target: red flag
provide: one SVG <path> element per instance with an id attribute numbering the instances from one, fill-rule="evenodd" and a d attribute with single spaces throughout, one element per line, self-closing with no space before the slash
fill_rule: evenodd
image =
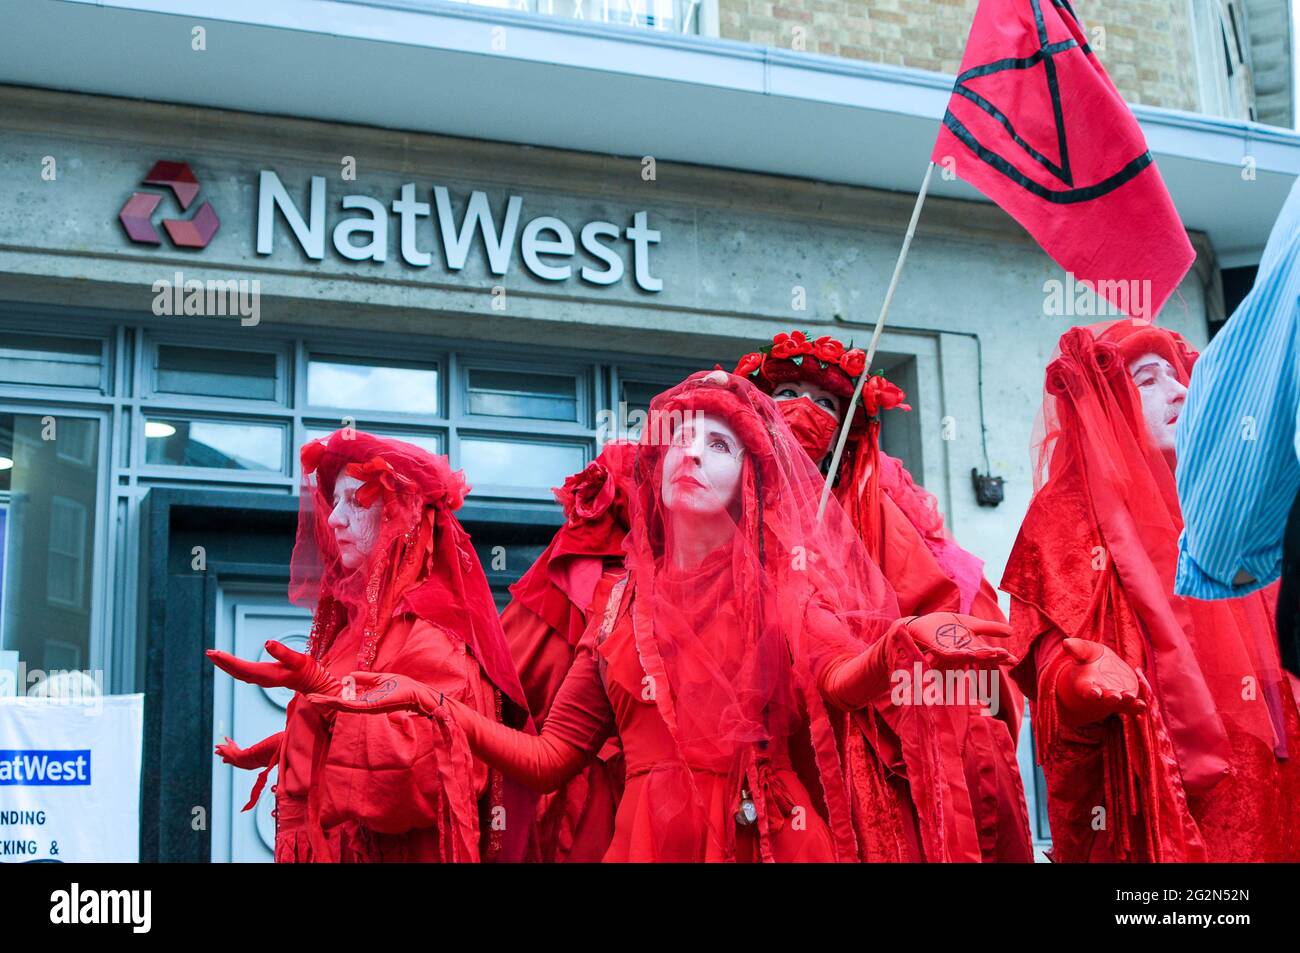
<path id="1" fill-rule="evenodd" d="M 1195 254 L 1136 120 L 1087 43 L 1085 33 L 1067 0 L 980 0 L 960 69 L 932 156 L 934 162 L 955 172 L 1011 214 L 1061 267 L 1131 316 L 1153 319 L 1194 261 Z"/>

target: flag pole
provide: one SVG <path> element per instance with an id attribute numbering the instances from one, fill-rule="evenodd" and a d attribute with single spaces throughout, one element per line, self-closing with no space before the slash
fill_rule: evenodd
<path id="1" fill-rule="evenodd" d="M 869 375 L 878 344 L 895 291 L 912 242 L 921 210 L 927 194 L 934 166 L 932 160 L 928 165 L 911 217 L 903 243 L 867 350 L 863 369 L 856 382 L 854 390 L 839 433 L 831 463 L 822 492 L 817 515 L 818 523 L 822 519 L 842 457 L 853 417 L 865 383 Z"/>

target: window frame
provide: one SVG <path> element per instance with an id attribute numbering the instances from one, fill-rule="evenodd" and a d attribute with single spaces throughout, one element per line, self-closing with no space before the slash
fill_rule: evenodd
<path id="1" fill-rule="evenodd" d="M 469 354 L 458 359 L 458 377 L 456 383 L 460 398 L 460 416 L 468 427 L 478 431 L 486 421 L 509 421 L 519 424 L 533 424 L 551 433 L 572 428 L 586 432 L 594 427 L 593 395 L 595 388 L 596 367 L 592 364 L 584 362 L 549 362 L 543 367 L 530 367 L 525 361 Z M 500 372 L 536 373 L 554 377 L 572 377 L 575 383 L 575 419 L 570 421 L 551 418 L 521 417 L 474 413 L 469 410 L 470 374 L 472 370 L 486 370 Z"/>
<path id="2" fill-rule="evenodd" d="M 293 410 L 320 419 L 329 419 L 328 412 L 347 412 L 340 422 L 349 417 L 384 420 L 388 418 L 413 420 L 446 420 L 448 406 L 447 393 L 448 389 L 446 357 L 440 353 L 421 360 L 392 356 L 383 352 L 345 353 L 309 346 L 304 349 L 299 369 L 301 383 L 293 403 Z M 380 408 L 344 408 L 310 403 L 308 396 L 310 365 L 313 360 L 369 366 L 432 371 L 436 374 L 436 413 L 399 411 Z"/>
<path id="3" fill-rule="evenodd" d="M 265 346 L 237 347 L 227 343 L 216 345 L 209 341 L 197 340 L 191 335 L 154 333 L 144 334 L 142 360 L 137 379 L 141 382 L 139 397 L 144 401 L 169 403 L 192 403 L 206 409 L 225 406 L 236 407 L 288 407 L 289 389 L 288 355 L 286 349 Z M 275 396 L 271 398 L 242 398 L 200 395 L 158 390 L 158 364 L 161 347 L 165 346 L 182 347 L 200 350 L 223 351 L 274 355 L 276 368 Z"/>
<path id="4" fill-rule="evenodd" d="M 0 305 L 0 331 L 12 334 L 31 334 L 35 336 L 97 342 L 100 346 L 100 384 L 96 387 L 81 387 L 73 385 L 4 383 L 4 388 L 23 388 L 39 395 L 48 394 L 54 401 L 65 401 L 83 395 L 94 397 L 106 397 L 111 395 L 114 376 L 112 335 L 108 333 L 89 333 L 81 334 L 47 330 L 43 327 L 21 318 L 6 320 L 8 316 Z"/>
<path id="5" fill-rule="evenodd" d="M 196 474 L 202 474 L 205 479 L 221 482 L 266 482 L 268 477 L 285 479 L 294 468 L 290 444 L 295 438 L 296 429 L 292 420 L 282 416 L 221 415 L 215 412 L 202 413 L 152 405 L 139 408 L 138 427 L 133 428 L 135 432 L 133 468 L 142 475 L 149 476 L 196 479 Z M 189 423 L 205 423 L 275 427 L 281 431 L 281 461 L 279 470 L 232 469 L 149 463 L 147 459 L 147 438 L 145 430 L 149 418 L 185 419 Z"/>
<path id="6" fill-rule="evenodd" d="M 93 519 L 87 519 L 87 531 L 91 533 L 93 542 L 88 557 L 92 562 L 88 618 L 87 658 L 83 662 L 83 668 L 104 673 L 106 685 L 112 676 L 111 651 L 113 632 L 104 622 L 110 609 L 109 584 L 113 567 L 110 563 L 110 538 L 113 534 L 111 490 L 113 435 L 111 411 L 72 404 L 66 400 L 60 402 L 14 399 L 11 389 L 25 386 L 5 384 L 0 394 L 0 414 L 86 419 L 96 421 L 98 446 L 96 455 L 95 512 Z M 10 545 L 14 522 L 11 497 L 6 493 L 6 532 L 3 540 L 5 573 L 9 572 L 14 551 Z M 0 596 L 0 611 L 7 611 L 7 600 Z M 5 645 L 3 628 L 0 622 L 0 648 Z"/>

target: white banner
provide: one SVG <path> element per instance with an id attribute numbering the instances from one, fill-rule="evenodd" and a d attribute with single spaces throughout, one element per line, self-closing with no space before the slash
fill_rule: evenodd
<path id="1" fill-rule="evenodd" d="M 49 862 L 137 862 L 139 858 L 139 797 L 142 758 L 143 694 L 89 698 L 77 701 L 39 698 L 0 698 L 0 863 Z"/>

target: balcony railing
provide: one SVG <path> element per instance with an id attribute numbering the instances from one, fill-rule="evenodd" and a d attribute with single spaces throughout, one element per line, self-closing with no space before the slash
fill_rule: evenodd
<path id="1" fill-rule="evenodd" d="M 432 8 L 448 3 L 548 16 L 591 23 L 603 23 L 662 32 L 701 34 L 702 7 L 717 0 L 426 0 L 405 0 L 403 6 L 425 6 Z"/>

